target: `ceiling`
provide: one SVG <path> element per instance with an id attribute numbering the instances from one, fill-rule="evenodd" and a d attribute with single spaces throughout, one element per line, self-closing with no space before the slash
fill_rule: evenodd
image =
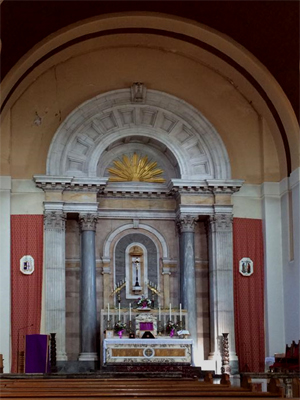
<path id="1" fill-rule="evenodd" d="M 19 59 L 38 42 L 50 34 L 68 25 L 80 20 L 102 14 L 126 11 L 144 11 L 161 12 L 195 20 L 229 36 L 241 44 L 251 52 L 264 64 L 277 80 L 287 95 L 299 119 L 299 1 L 293 1 L 171 1 L 103 1 L 99 0 L 89 1 L 26 1 L 4 0 L 1 4 L 1 38 L 2 42 L 1 59 L 1 78 L 3 78 Z"/>

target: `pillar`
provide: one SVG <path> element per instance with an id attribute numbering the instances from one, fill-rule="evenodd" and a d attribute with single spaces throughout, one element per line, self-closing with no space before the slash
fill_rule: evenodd
<path id="1" fill-rule="evenodd" d="M 188 215 L 180 217 L 177 221 L 180 235 L 179 238 L 180 264 L 180 301 L 183 308 L 187 310 L 189 319 L 189 325 L 188 329 L 190 332 L 191 337 L 194 341 L 195 352 L 197 349 L 197 344 L 198 340 L 197 333 L 197 309 L 195 271 L 195 261 L 194 230 L 196 223 L 196 218 Z"/>
<path id="2" fill-rule="evenodd" d="M 0 180 L 0 243 L 1 271 L 0 288 L 1 299 L 0 314 L 0 338 L 1 348 L 0 352 L 3 354 L 4 364 L 4 373 L 10 373 L 11 356 L 10 352 L 11 326 L 11 282 L 10 253 L 11 227 L 10 223 L 11 219 L 11 176 L 1 176 Z"/>
<path id="3" fill-rule="evenodd" d="M 110 296 L 111 292 L 111 271 L 110 262 L 105 263 L 103 262 L 102 274 L 103 276 L 103 306 L 104 310 L 106 308 L 108 303 L 110 303 L 110 306 L 112 306 L 112 297 Z"/>
<path id="4" fill-rule="evenodd" d="M 81 231 L 81 270 L 80 283 L 81 287 L 80 294 L 81 318 L 80 321 L 81 343 L 81 352 L 79 356 L 79 361 L 94 361 L 98 359 L 97 354 L 97 315 L 96 292 L 96 269 L 95 246 L 95 233 L 96 229 L 97 215 L 88 213 L 89 214 L 80 214 L 79 220 Z"/>
<path id="5" fill-rule="evenodd" d="M 59 211 L 60 204 L 56 204 L 57 208 L 55 211 L 51 210 L 45 210 L 44 215 L 44 242 L 45 254 L 44 258 L 45 272 L 45 311 L 46 317 L 45 326 L 47 334 L 56 333 L 57 347 L 57 361 L 67 361 L 66 348 L 66 319 L 65 272 L 65 226 L 66 216 L 62 210 L 62 205 Z"/>
<path id="6" fill-rule="evenodd" d="M 235 348 L 234 315 L 233 286 L 233 249 L 232 226 L 233 217 L 231 213 L 217 213 L 209 217 L 209 271 L 210 293 L 210 323 L 211 345 L 211 352 L 208 358 L 216 361 L 216 373 L 221 373 L 221 355 L 222 333 L 228 333 L 229 345 L 229 355 L 232 374 L 238 372 L 238 363 Z"/>

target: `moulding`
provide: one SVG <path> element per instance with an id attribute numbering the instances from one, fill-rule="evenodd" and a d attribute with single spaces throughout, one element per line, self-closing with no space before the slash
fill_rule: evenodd
<path id="1" fill-rule="evenodd" d="M 291 172 L 289 180 L 291 190 L 292 189 L 294 189 L 294 187 L 299 186 L 300 180 L 300 166 L 293 171 Z"/>
<path id="2" fill-rule="evenodd" d="M 11 190 L 12 186 L 12 180 L 11 176 L 0 176 L 0 190 Z"/>

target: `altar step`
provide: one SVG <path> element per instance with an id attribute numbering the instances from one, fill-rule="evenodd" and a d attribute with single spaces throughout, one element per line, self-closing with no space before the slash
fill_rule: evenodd
<path id="1" fill-rule="evenodd" d="M 181 378 L 204 379 L 204 375 L 200 367 L 196 367 L 187 365 L 173 364 L 154 364 L 143 364 L 125 365 L 127 364 L 119 365 L 108 365 L 101 368 L 100 374 L 110 374 L 114 376 L 125 377 L 130 377 L 134 376 L 138 378 Z"/>
<path id="2" fill-rule="evenodd" d="M 284 397 L 282 391 L 275 385 L 272 386 L 273 393 L 265 392 L 253 392 L 250 386 L 245 388 L 239 387 L 231 387 L 229 381 L 225 379 L 225 384 L 213 384 L 209 377 L 204 381 L 189 379 L 123 379 L 85 378 L 76 376 L 70 376 L 66 378 L 60 378 L 59 376 L 47 375 L 42 378 L 38 378 L 22 376 L 18 378 L 2 377 L 0 384 L 1 399 L 54 400 L 81 400 L 85 399 L 104 400 L 124 400 L 128 399 L 151 400 L 188 400 L 220 398 L 235 399 L 241 399 L 252 398 L 259 399 Z"/>

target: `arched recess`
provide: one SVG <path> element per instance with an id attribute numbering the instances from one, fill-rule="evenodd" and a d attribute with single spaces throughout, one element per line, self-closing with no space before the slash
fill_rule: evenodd
<path id="1" fill-rule="evenodd" d="M 133 230 L 135 231 L 133 222 L 132 224 L 127 224 L 122 226 L 118 228 L 112 232 L 110 234 L 106 239 L 103 248 L 103 259 L 107 261 L 110 257 L 110 251 L 112 243 L 116 239 L 118 235 L 124 236 L 126 231 Z M 169 257 L 169 252 L 167 244 L 165 239 L 163 235 L 158 231 L 154 228 L 148 225 L 144 224 L 139 224 L 139 231 L 147 235 L 148 232 L 153 235 L 160 244 L 162 248 L 162 257 L 167 260 Z"/>
<path id="2" fill-rule="evenodd" d="M 132 102 L 130 88 L 108 92 L 98 96 L 84 103 L 75 109 L 66 119 L 58 129 L 52 141 L 47 158 L 47 175 L 56 176 L 70 176 L 92 178 L 99 177 L 98 173 L 104 173 L 106 167 L 105 156 L 113 147 L 130 142 L 133 137 L 146 140 L 146 147 L 153 149 L 163 154 L 162 161 L 168 168 L 170 177 L 179 177 L 183 179 L 231 179 L 230 163 L 226 149 L 219 134 L 206 118 L 196 109 L 184 101 L 168 94 L 153 90 L 147 90 L 143 104 Z M 173 165 L 173 172 L 169 165 Z"/>

